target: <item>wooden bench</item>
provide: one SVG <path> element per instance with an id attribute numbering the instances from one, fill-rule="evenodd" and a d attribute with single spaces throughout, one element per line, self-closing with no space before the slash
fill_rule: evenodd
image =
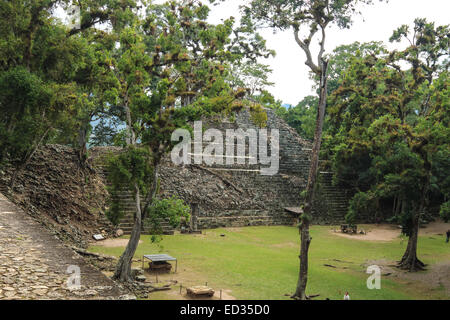
<path id="1" fill-rule="evenodd" d="M 144 270 L 144 260 L 147 259 L 151 262 L 149 266 L 150 268 L 154 268 L 159 266 L 163 269 L 167 269 L 167 267 L 164 263 L 164 262 L 171 261 L 175 261 L 175 274 L 177 271 L 177 259 L 166 254 L 156 254 L 154 255 L 144 255 L 142 259 L 142 267 Z"/>

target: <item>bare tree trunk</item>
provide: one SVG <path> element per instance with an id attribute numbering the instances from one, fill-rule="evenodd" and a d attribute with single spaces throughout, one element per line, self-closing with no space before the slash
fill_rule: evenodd
<path id="1" fill-rule="evenodd" d="M 144 208 L 142 214 L 142 218 L 145 219 L 149 206 L 153 204 L 153 199 L 155 198 L 158 191 L 159 170 L 159 163 L 154 163 L 153 173 L 151 190 L 150 191 L 147 196 L 145 200 Z"/>
<path id="2" fill-rule="evenodd" d="M 134 185 L 134 192 L 136 212 L 134 216 L 134 223 L 130 238 L 126 248 L 119 260 L 114 273 L 113 278 L 122 282 L 129 282 L 134 280 L 131 276 L 131 270 L 132 260 L 137 248 L 140 239 L 142 224 L 142 216 L 140 195 L 140 191 L 139 187 L 136 182 Z M 136 136 L 133 129 L 131 116 L 127 95 L 125 98 L 125 103 L 124 107 L 126 112 L 127 124 L 130 136 L 128 137 L 127 142 L 128 145 L 136 145 Z"/>
<path id="3" fill-rule="evenodd" d="M 392 215 L 395 215 L 396 211 L 397 202 L 398 196 L 394 196 L 393 203 L 392 211 Z"/>
<path id="4" fill-rule="evenodd" d="M 296 291 L 292 298 L 302 300 L 307 300 L 308 298 L 306 294 L 306 289 L 308 277 L 308 257 L 309 247 L 312 239 L 309 232 L 309 219 L 305 218 L 301 218 L 300 235 L 301 243 L 299 259 L 300 259 L 300 268 L 298 281 Z"/>
<path id="5" fill-rule="evenodd" d="M 92 173 L 96 172 L 95 171 L 89 164 L 87 160 L 88 160 L 88 156 L 87 145 L 89 128 L 92 117 L 92 115 L 89 115 L 89 117 L 83 120 L 81 125 L 78 131 L 77 152 L 80 167 L 83 169 L 87 169 Z"/>
<path id="6" fill-rule="evenodd" d="M 113 278 L 123 282 L 133 281 L 131 274 L 131 270 L 132 260 L 138 246 L 142 228 L 142 222 L 145 216 L 147 210 L 156 195 L 159 175 L 159 161 L 155 161 L 154 165 L 151 189 L 150 190 L 144 202 L 144 208 L 142 206 L 139 187 L 136 182 L 134 187 L 136 212 L 134 217 L 135 219 L 130 239 L 124 252 L 119 259 Z M 128 128 L 130 136 L 128 138 L 129 144 L 136 145 L 136 135 L 132 126 L 132 120 L 130 110 L 126 98 L 125 108 Z"/>
<path id="7" fill-rule="evenodd" d="M 412 228 L 410 236 L 409 234 L 408 244 L 405 252 L 401 260 L 398 265 L 399 268 L 412 272 L 422 270 L 424 270 L 425 264 L 417 258 L 417 250 L 418 236 L 420 220 L 421 215 L 424 209 L 424 195 L 420 206 L 418 209 L 416 209 L 414 214 L 412 218 Z"/>
<path id="8" fill-rule="evenodd" d="M 83 121 L 83 122 L 80 127 L 78 133 L 78 154 L 79 162 L 81 167 L 84 168 L 86 163 L 87 157 L 87 148 L 86 144 L 88 128 L 88 124 Z"/>
<path id="9" fill-rule="evenodd" d="M 140 239 L 142 222 L 141 208 L 140 197 L 140 191 L 138 186 L 136 182 L 135 187 L 135 196 L 136 210 L 134 226 L 131 234 L 130 239 L 124 252 L 121 256 L 116 267 L 115 272 L 113 278 L 122 282 L 129 282 L 134 280 L 131 276 L 131 272 L 132 260 L 137 248 Z"/>
<path id="10" fill-rule="evenodd" d="M 131 271 L 132 259 L 137 249 L 140 238 L 142 227 L 142 223 L 145 218 L 145 215 L 148 208 L 152 203 L 156 195 L 159 173 L 159 166 L 155 165 L 153 173 L 151 188 L 145 200 L 145 203 L 143 209 L 140 197 L 140 191 L 138 185 L 135 183 L 135 202 L 136 208 L 135 221 L 130 239 L 124 252 L 120 258 L 115 270 L 114 279 L 124 282 L 134 281 L 131 277 Z"/>
<path id="11" fill-rule="evenodd" d="M 11 119 L 14 117 L 10 116 L 8 120 L 6 122 L 7 131 L 7 135 L 10 136 L 12 133 L 15 127 L 14 121 Z M 4 143 L 1 145 L 2 147 L 0 151 L 0 164 L 6 157 L 6 156 L 8 149 L 6 144 L 6 147 Z"/>
<path id="12" fill-rule="evenodd" d="M 11 178 L 10 183 L 10 187 L 13 188 L 18 175 L 26 168 L 29 163 L 31 159 L 42 143 L 50 131 L 52 127 L 48 127 L 44 133 L 40 138 L 34 145 L 32 149 L 27 153 L 22 162 L 19 166 L 14 172 Z"/>
<path id="13" fill-rule="evenodd" d="M 321 76 L 320 81 L 320 91 L 319 104 L 317 112 L 316 125 L 312 152 L 310 169 L 306 191 L 306 197 L 303 212 L 300 218 L 300 237 L 301 243 L 299 259 L 300 259 L 300 268 L 298 281 L 296 291 L 292 297 L 292 298 L 300 300 L 305 300 L 309 298 L 306 294 L 306 290 L 308 275 L 308 253 L 310 244 L 312 239 L 310 236 L 309 229 L 312 211 L 314 190 L 318 171 L 319 154 L 321 145 L 323 126 L 325 114 L 327 95 L 327 76 L 328 62 L 322 60 Z"/>
<path id="14" fill-rule="evenodd" d="M 136 143 L 136 137 L 135 133 L 133 129 L 131 114 L 130 107 L 129 109 L 128 102 L 128 93 L 125 97 L 125 106 L 126 116 L 128 127 L 129 132 L 128 143 L 129 144 L 135 145 Z"/>

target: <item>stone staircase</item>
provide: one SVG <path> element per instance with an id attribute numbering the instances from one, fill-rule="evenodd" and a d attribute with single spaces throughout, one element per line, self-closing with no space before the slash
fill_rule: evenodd
<path id="1" fill-rule="evenodd" d="M 0 183 L 0 193 L 5 194 L 7 193 L 7 186 L 3 184 Z"/>
<path id="2" fill-rule="evenodd" d="M 134 223 L 135 205 L 135 201 L 133 195 L 130 190 L 124 187 L 115 197 L 120 201 L 123 211 L 124 211 L 124 215 L 119 224 L 118 227 L 124 231 L 124 234 L 129 235 L 133 228 Z M 99 175 L 107 186 L 111 185 L 107 178 L 109 173 L 106 165 L 104 162 L 104 158 L 101 157 L 94 160 L 94 165 Z M 166 221 L 161 221 L 160 224 L 162 228 L 164 234 L 169 235 L 174 234 L 174 230 L 172 226 Z M 146 227 L 143 223 L 142 228 L 142 234 L 150 234 L 149 227 Z"/>
<path id="3" fill-rule="evenodd" d="M 322 223 L 331 224 L 339 224 L 345 222 L 345 218 L 348 208 L 348 203 L 352 195 L 351 195 L 349 191 L 338 186 L 333 186 L 332 181 L 333 173 L 329 172 L 320 172 L 319 177 L 320 188 L 316 194 L 315 203 L 315 207 L 321 210 L 320 220 L 315 222 L 322 224 Z M 325 211 L 327 215 L 323 215 Z"/>
<path id="4" fill-rule="evenodd" d="M 198 225 L 199 229 L 213 228 L 230 227 L 255 226 L 282 225 L 293 225 L 293 219 L 288 215 L 282 216 L 270 214 L 270 211 L 262 209 L 255 209 L 253 210 L 225 210 L 213 216 L 202 215 L 198 219 Z"/>

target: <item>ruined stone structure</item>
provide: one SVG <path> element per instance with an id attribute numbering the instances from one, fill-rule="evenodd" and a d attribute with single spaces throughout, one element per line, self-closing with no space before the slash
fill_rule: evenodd
<path id="1" fill-rule="evenodd" d="M 288 207 L 300 207 L 300 194 L 305 189 L 309 171 L 311 148 L 311 142 L 301 138 L 294 129 L 274 114 L 273 110 L 267 109 L 267 128 L 269 132 L 273 129 L 279 129 L 279 151 L 280 157 L 279 172 L 273 176 L 261 175 L 260 170 L 263 165 L 257 164 L 250 165 L 247 158 L 246 165 L 183 165 L 177 166 L 172 163 L 169 154 L 161 169 L 161 175 L 160 197 L 176 196 L 183 199 L 187 204 L 199 203 L 199 212 L 197 223 L 199 229 L 236 226 L 271 225 L 292 225 L 298 218 L 284 209 Z M 325 172 L 322 180 L 325 187 L 321 191 L 325 194 L 320 198 L 322 211 L 314 215 L 316 223 L 335 223 L 343 220 L 348 199 L 347 195 L 332 185 Z M 204 129 L 213 128 L 221 130 L 224 136 L 226 129 L 258 129 L 252 121 L 249 111 L 245 109 L 235 115 L 233 119 L 210 120 L 203 123 Z M 125 192 L 122 196 L 128 216 L 122 221 L 121 227 L 126 233 L 131 231 L 134 209 L 131 195 Z"/>
<path id="2" fill-rule="evenodd" d="M 298 206 L 300 193 L 306 186 L 311 148 L 310 142 L 299 137 L 296 132 L 274 114 L 272 110 L 267 110 L 268 117 L 267 128 L 269 135 L 272 129 L 279 129 L 279 145 L 280 161 L 278 174 L 271 176 L 261 175 L 260 170 L 263 165 L 257 164 L 250 165 L 247 157 L 245 165 L 199 165 L 179 167 L 173 165 L 168 161 L 161 171 L 161 190 L 163 196 L 177 195 L 189 203 L 194 202 L 199 203 L 200 209 L 198 220 L 198 228 L 209 228 L 229 226 L 264 225 L 271 225 L 292 224 L 295 217 L 285 211 L 285 207 Z M 203 127 L 219 129 L 225 137 L 226 129 L 258 129 L 252 121 L 248 111 L 244 110 L 236 114 L 233 120 L 210 121 Z"/>

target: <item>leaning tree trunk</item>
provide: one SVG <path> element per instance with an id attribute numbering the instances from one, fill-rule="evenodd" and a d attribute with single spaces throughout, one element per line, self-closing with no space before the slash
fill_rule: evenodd
<path id="1" fill-rule="evenodd" d="M 134 216 L 134 223 L 130 238 L 127 245 L 125 250 L 121 256 L 116 266 L 115 272 L 113 278 L 122 282 L 129 282 L 134 280 L 131 276 L 131 270 L 132 260 L 137 248 L 140 239 L 142 224 L 142 216 L 140 194 L 140 189 L 137 183 L 134 184 L 135 202 L 135 206 L 136 212 Z M 136 136 L 133 129 L 130 109 L 128 103 L 128 97 L 126 94 L 125 100 L 125 104 L 124 106 L 126 114 L 128 130 L 129 130 L 129 136 L 127 140 L 128 145 L 136 145 Z"/>
<path id="2" fill-rule="evenodd" d="M 77 154 L 79 162 L 80 168 L 84 169 L 88 169 L 92 174 L 96 171 L 89 165 L 88 160 L 88 154 L 87 147 L 88 135 L 90 128 L 90 120 L 92 116 L 89 116 L 88 118 L 83 121 L 82 122 L 78 131 L 77 146 Z"/>
<path id="3" fill-rule="evenodd" d="M 122 282 L 126 282 L 133 281 L 131 274 L 131 270 L 132 260 L 138 246 L 142 228 L 142 222 L 145 217 L 145 214 L 148 208 L 154 199 L 157 188 L 159 170 L 159 157 L 157 157 L 158 161 L 154 161 L 154 166 L 151 189 L 149 191 L 147 196 L 144 200 L 144 208 L 142 206 L 139 187 L 136 182 L 134 187 L 135 195 L 135 205 L 136 209 L 135 220 L 130 238 L 130 239 L 124 252 L 118 261 L 113 278 Z M 136 135 L 132 127 L 132 122 L 130 110 L 126 102 L 125 108 L 129 133 L 129 144 L 136 145 Z"/>
<path id="4" fill-rule="evenodd" d="M 417 258 L 417 248 L 419 227 L 420 219 L 422 212 L 424 208 L 424 201 L 423 199 L 418 211 L 417 209 L 412 218 L 412 228 L 411 232 L 409 236 L 408 244 L 405 252 L 401 260 L 398 265 L 399 268 L 410 271 L 411 272 L 415 271 L 424 270 L 425 264 Z"/>
<path id="5" fill-rule="evenodd" d="M 153 163 L 153 170 L 152 183 L 150 193 L 149 191 L 145 200 L 144 208 L 142 212 L 142 219 L 144 220 L 146 217 L 148 209 L 152 204 L 156 196 L 158 191 L 159 171 L 159 160 Z"/>
<path id="6" fill-rule="evenodd" d="M 310 220 L 312 212 L 314 190 L 318 171 L 319 153 L 321 145 L 323 127 L 327 96 L 327 75 L 328 61 L 322 61 L 322 65 L 320 83 L 320 94 L 316 122 L 316 126 L 312 151 L 311 162 L 306 192 L 306 197 L 303 210 L 303 213 L 300 218 L 300 228 L 299 226 L 301 244 L 300 249 L 300 265 L 299 276 L 296 291 L 292 297 L 292 298 L 300 300 L 305 300 L 309 298 L 306 294 L 306 290 L 308 275 L 308 253 L 310 244 L 312 239 L 309 232 Z"/>
<path id="7" fill-rule="evenodd" d="M 136 182 L 135 187 L 135 197 L 136 209 L 135 220 L 131 235 L 126 248 L 124 252 L 121 256 L 116 267 L 115 272 L 113 278 L 122 282 L 128 282 L 133 281 L 131 274 L 131 270 L 132 260 L 137 248 L 140 239 L 142 222 L 141 206 L 140 195 L 140 191 L 138 186 Z"/>
<path id="8" fill-rule="evenodd" d="M 13 131 L 15 126 L 13 121 L 10 118 L 7 122 L 6 120 L 7 126 L 7 136 L 9 136 L 11 135 Z M 5 145 L 6 144 L 2 144 L 2 148 L 0 150 L 0 164 L 6 157 L 7 151 L 8 151 Z M 9 117 L 12 118 L 12 117 L 13 116 Z"/>
<path id="9" fill-rule="evenodd" d="M 25 170 L 34 155 L 44 141 L 48 134 L 52 128 L 50 127 L 49 126 L 40 138 L 33 146 L 28 152 L 25 156 L 22 161 L 13 173 L 9 183 L 10 184 L 10 188 L 13 188 L 15 184 L 17 178 L 22 171 Z"/>
<path id="10" fill-rule="evenodd" d="M 140 196 L 139 188 L 136 183 L 135 187 L 136 211 L 134 224 L 130 239 L 124 252 L 120 258 L 115 270 L 114 278 L 122 282 L 132 281 L 131 272 L 132 259 L 136 251 L 140 238 L 142 227 L 142 222 L 145 218 L 146 211 L 152 203 L 156 195 L 159 175 L 159 165 L 155 163 L 152 180 L 151 188 L 144 202 L 145 202 L 143 209 L 141 209 L 142 207 Z"/>
<path id="11" fill-rule="evenodd" d="M 88 125 L 84 120 L 80 126 L 78 133 L 78 146 L 77 150 L 79 162 L 80 166 L 83 168 L 85 167 L 87 159 L 87 143 Z"/>

